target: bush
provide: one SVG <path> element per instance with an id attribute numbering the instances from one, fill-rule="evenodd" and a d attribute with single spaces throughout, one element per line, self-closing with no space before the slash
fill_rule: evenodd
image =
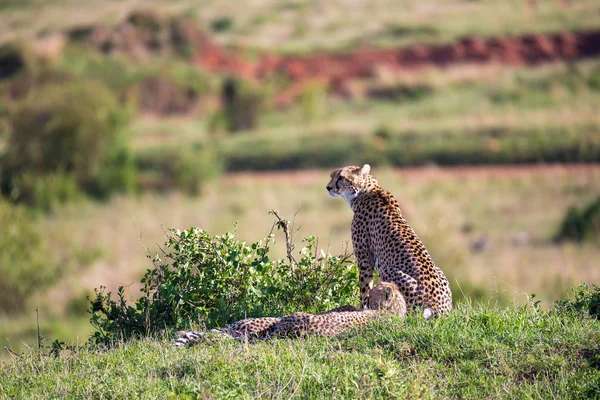
<path id="1" fill-rule="evenodd" d="M 233 26 L 234 24 L 233 20 L 229 17 L 220 17 L 211 21 L 210 26 L 212 31 L 218 33 L 229 31 Z"/>
<path id="2" fill-rule="evenodd" d="M 241 80 L 230 78 L 224 82 L 221 95 L 223 107 L 222 114 L 222 121 L 226 131 L 233 132 L 257 128 L 259 115 L 262 108 L 263 102 L 261 94 L 249 84 Z"/>
<path id="3" fill-rule="evenodd" d="M 213 153 L 208 150 L 198 151 L 184 150 L 179 153 L 179 157 L 174 159 L 172 171 L 177 187 L 185 193 L 191 195 L 200 195 L 204 182 L 220 172 L 219 163 L 215 158 Z"/>
<path id="4" fill-rule="evenodd" d="M 555 307 L 561 312 L 583 314 L 588 314 L 596 319 L 600 319 L 600 286 L 594 285 L 593 284 L 591 289 L 587 284 L 582 284 L 573 290 L 574 295 L 572 299 L 558 300 L 560 301 L 555 302 Z"/>
<path id="5" fill-rule="evenodd" d="M 12 132 L 7 142 L 6 154 L 2 160 L 2 171 L 1 182 L 2 192 L 15 200 L 37 205 L 36 201 L 40 200 L 40 190 L 53 198 L 40 201 L 44 204 L 51 204 L 63 197 L 53 195 L 57 191 L 62 193 L 64 189 L 38 189 L 49 186 L 70 186 L 72 181 L 80 190 L 97 195 L 105 195 L 113 191 L 131 190 L 135 177 L 134 164 L 123 138 L 123 129 L 128 120 L 128 114 L 124 111 L 115 97 L 104 85 L 94 82 L 65 82 L 61 84 L 51 83 L 32 89 L 18 105 L 11 116 Z M 49 185 L 49 180 L 60 181 Z"/>
<path id="6" fill-rule="evenodd" d="M 574 207 L 570 207 L 567 212 L 554 239 L 558 241 L 568 240 L 582 242 L 586 240 L 600 239 L 600 196 L 581 211 Z"/>
<path id="7" fill-rule="evenodd" d="M 301 310 L 311 312 L 322 311 L 353 302 L 359 297 L 356 292 L 357 270 L 347 256 L 333 256 L 318 250 L 316 240 L 312 237 L 307 238 L 299 260 L 270 260 L 269 255 L 270 246 L 274 243 L 272 234 L 264 240 L 249 244 L 239 241 L 235 231 L 219 236 L 211 236 L 206 231 L 196 228 L 191 228 L 185 231 L 173 230 L 166 240 L 165 259 L 154 258 L 154 268 L 147 270 L 142 280 L 143 296 L 132 305 L 128 305 L 124 298 L 124 287 L 119 287 L 116 301 L 102 288 L 96 291 L 96 296 L 91 302 L 91 323 L 96 329 L 91 339 L 98 344 L 109 344 L 119 340 L 148 335 L 167 329 L 185 329 L 200 323 L 220 326 L 242 318 L 287 314 Z"/>
<path id="8" fill-rule="evenodd" d="M 166 190 L 175 187 L 188 195 L 198 195 L 206 181 L 220 174 L 222 167 L 222 162 L 211 146 L 204 146 L 200 148 L 177 148 L 154 150 L 143 152 L 137 155 L 137 168 L 146 185 L 158 189 Z"/>
<path id="9" fill-rule="evenodd" d="M 41 234 L 27 216 L 22 208 L 11 204 L 0 199 L 0 224 L 2 231 L 0 238 L 0 283 L 0 312 L 15 313 L 23 311 L 29 298 L 37 291 L 42 290 L 53 284 L 59 276 L 59 269 L 50 250 Z"/>
<path id="10" fill-rule="evenodd" d="M 31 56 L 24 47 L 16 43 L 10 43 L 6 44 L 0 45 L 0 80 L 6 79 L 25 71 L 30 68 L 33 60 Z"/>
<path id="11" fill-rule="evenodd" d="M 12 197 L 29 204 L 34 204 L 40 209 L 48 211 L 53 209 L 60 205 L 77 199 L 81 194 L 77 185 L 73 178 L 61 171 L 39 175 L 29 172 L 24 172 L 18 175 L 13 178 L 13 190 L 11 193 Z"/>

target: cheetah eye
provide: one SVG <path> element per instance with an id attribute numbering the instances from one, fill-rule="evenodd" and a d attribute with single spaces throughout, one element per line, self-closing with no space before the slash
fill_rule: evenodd
<path id="1" fill-rule="evenodd" d="M 334 185 L 335 187 L 339 189 L 338 185 L 339 185 L 340 182 L 343 178 L 340 176 L 339 175 Z"/>

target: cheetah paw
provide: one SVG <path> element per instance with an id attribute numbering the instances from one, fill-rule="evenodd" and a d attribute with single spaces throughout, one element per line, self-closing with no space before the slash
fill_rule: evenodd
<path id="1" fill-rule="evenodd" d="M 425 308 L 423 312 L 423 317 L 427 320 L 431 319 L 434 315 L 434 311 L 430 308 Z"/>

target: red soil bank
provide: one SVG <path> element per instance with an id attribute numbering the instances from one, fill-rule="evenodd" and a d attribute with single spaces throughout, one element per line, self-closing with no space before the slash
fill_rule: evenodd
<path id="1" fill-rule="evenodd" d="M 470 63 L 497 63 L 515 66 L 526 66 L 562 60 L 575 60 L 600 56 L 600 30 L 497 37 L 485 39 L 474 37 L 464 38 L 448 44 L 430 45 L 417 45 L 393 49 L 366 49 L 344 54 L 323 53 L 289 56 L 278 56 L 271 54 L 265 54 L 255 63 L 246 62 L 214 45 L 205 44 L 197 54 L 197 63 L 212 71 L 225 71 L 248 78 L 261 79 L 277 74 L 281 74 L 290 78 L 293 82 L 287 97 L 294 97 L 308 81 L 318 80 L 328 85 L 331 90 L 339 94 L 345 94 L 348 80 L 373 76 L 377 68 L 383 66 L 392 71 L 412 70 L 430 66 L 445 67 L 453 64 Z"/>

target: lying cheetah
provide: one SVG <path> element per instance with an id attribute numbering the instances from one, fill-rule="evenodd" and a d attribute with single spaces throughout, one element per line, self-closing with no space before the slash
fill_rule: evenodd
<path id="1" fill-rule="evenodd" d="M 350 306 L 344 306 L 319 314 L 311 314 L 300 312 L 284 317 L 249 318 L 234 323 L 220 330 L 211 331 L 225 337 L 232 337 L 239 340 L 270 339 L 276 336 L 297 336 L 302 337 L 312 334 L 324 336 L 334 336 L 347 331 L 356 326 L 362 325 L 379 316 L 395 314 L 401 317 L 406 315 L 407 310 L 406 301 L 394 283 L 382 282 L 369 291 L 365 299 L 366 309 L 360 309 Z M 197 342 L 206 335 L 206 332 L 188 331 L 190 332 L 180 332 L 180 336 L 174 343 L 176 348 Z"/>
<path id="2" fill-rule="evenodd" d="M 378 271 L 381 279 L 396 284 L 411 307 L 423 308 L 425 318 L 430 318 L 435 314 L 444 314 L 452 309 L 452 296 L 448 281 L 441 269 L 435 266 L 424 245 L 403 217 L 398 203 L 390 193 L 379 186 L 378 182 L 370 173 L 370 167 L 367 163 L 364 167 L 349 166 L 334 170 L 331 174 L 331 179 L 326 187 L 331 197 L 342 197 L 354 213 L 351 229 L 352 241 L 358 264 L 361 295 L 361 306 L 367 303 L 366 293 L 372 284 L 374 268 Z"/>

